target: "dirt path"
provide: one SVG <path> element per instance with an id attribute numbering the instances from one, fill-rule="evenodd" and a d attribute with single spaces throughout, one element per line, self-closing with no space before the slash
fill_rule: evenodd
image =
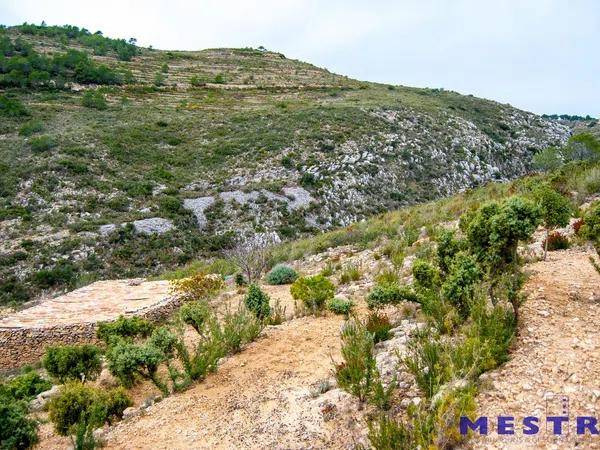
<path id="1" fill-rule="evenodd" d="M 342 318 L 329 316 L 320 318 L 306 317 L 287 322 L 281 326 L 267 330 L 265 334 L 241 353 L 230 358 L 219 368 L 218 372 L 184 393 L 171 396 L 151 407 L 146 415 L 120 423 L 108 435 L 107 448 L 124 449 L 252 448 L 329 448 L 342 447 L 353 439 L 346 429 L 337 430 L 324 421 L 321 406 L 322 400 L 311 396 L 311 387 L 331 374 L 331 356 L 338 357 L 340 344 L 339 333 Z"/>
<path id="2" fill-rule="evenodd" d="M 587 260 L 591 253 L 574 249 L 549 253 L 547 261 L 535 263 L 527 266 L 531 274 L 526 287 L 528 299 L 522 308 L 523 312 L 521 330 L 511 360 L 499 369 L 484 375 L 484 383 L 478 401 L 479 414 L 490 417 L 489 435 L 485 438 L 479 437 L 470 442 L 473 448 L 532 449 L 600 448 L 600 435 L 585 439 L 576 435 L 575 416 L 600 416 L 600 276 Z M 551 426 L 546 432 L 546 416 L 563 415 L 563 408 L 567 408 L 570 421 L 562 439 L 554 439 Z M 498 415 L 515 416 L 515 436 L 499 436 L 496 431 Z M 534 436 L 523 435 L 522 419 L 527 416 L 540 416 L 540 432 Z"/>

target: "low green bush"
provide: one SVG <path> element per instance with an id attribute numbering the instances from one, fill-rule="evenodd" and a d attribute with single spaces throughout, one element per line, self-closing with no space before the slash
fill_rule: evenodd
<path id="1" fill-rule="evenodd" d="M 600 243 L 600 201 L 591 206 L 584 216 L 584 222 L 580 229 L 580 234 L 583 238 L 594 241 Z"/>
<path id="2" fill-rule="evenodd" d="M 431 289 L 435 287 L 439 282 L 440 275 L 438 270 L 430 263 L 424 260 L 419 259 L 414 262 L 412 268 L 412 272 L 415 284 L 418 287 L 426 289 Z"/>
<path id="3" fill-rule="evenodd" d="M 236 312 L 227 312 L 224 316 L 222 320 L 221 338 L 227 353 L 235 353 L 239 352 L 242 346 L 254 340 L 259 335 L 263 328 L 262 321 L 257 319 L 256 316 L 245 308 L 241 307 Z"/>
<path id="4" fill-rule="evenodd" d="M 4 383 L 0 384 L 0 396 L 13 398 L 16 400 L 30 400 L 40 393 L 50 389 L 52 385 L 50 382 L 43 378 L 31 368 L 22 374 Z"/>
<path id="5" fill-rule="evenodd" d="M 29 114 L 27 110 L 23 104 L 19 100 L 15 98 L 10 98 L 4 95 L 0 95 L 0 115 L 7 117 L 15 117 L 28 116 Z"/>
<path id="6" fill-rule="evenodd" d="M 0 396 L 0 448 L 8 450 L 11 449 L 22 450 L 32 448 L 39 440 L 37 432 L 38 430 L 38 422 L 28 417 L 28 404 L 24 401 L 16 400 L 10 397 Z"/>
<path id="7" fill-rule="evenodd" d="M 446 279 L 442 285 L 441 291 L 444 298 L 446 299 L 456 307 L 461 316 L 466 317 L 471 303 L 475 294 L 475 291 L 481 279 L 482 273 L 474 256 L 462 252 L 457 254 L 451 264 L 449 273 Z"/>
<path id="8" fill-rule="evenodd" d="M 343 298 L 335 297 L 335 298 L 328 300 L 326 305 L 328 310 L 336 314 L 345 315 L 347 318 L 350 314 L 354 306 L 354 301 Z"/>
<path id="9" fill-rule="evenodd" d="M 125 390 L 121 388 L 106 391 L 76 382 L 71 382 L 64 385 L 59 395 L 49 402 L 49 417 L 52 422 L 57 433 L 64 436 L 75 435 L 75 448 L 95 448 L 96 443 L 93 437 L 93 431 L 106 423 L 122 418 L 122 414 L 125 409 L 133 404 L 127 395 Z"/>
<path id="10" fill-rule="evenodd" d="M 22 136 L 30 136 L 36 133 L 43 131 L 43 125 L 41 121 L 37 120 L 30 120 L 25 123 L 19 128 L 19 134 Z"/>
<path id="11" fill-rule="evenodd" d="M 353 281 L 358 281 L 361 277 L 361 272 L 358 266 L 352 265 L 344 267 L 340 275 L 340 284 L 347 284 Z"/>
<path id="12" fill-rule="evenodd" d="M 211 310 L 206 300 L 186 303 L 179 309 L 179 318 L 185 323 L 192 326 L 198 334 L 202 334 L 205 325 L 211 314 Z"/>
<path id="13" fill-rule="evenodd" d="M 371 392 L 373 384 L 377 376 L 377 371 L 375 358 L 373 352 L 374 343 L 372 334 L 368 332 L 365 326 L 358 321 L 353 320 L 346 323 L 343 328 L 341 333 L 342 345 L 341 353 L 344 361 L 336 366 L 335 371 L 335 375 L 338 385 L 343 389 L 355 396 L 361 401 L 365 401 Z"/>
<path id="14" fill-rule="evenodd" d="M 29 141 L 31 149 L 34 152 L 39 153 L 47 151 L 57 146 L 56 140 L 49 136 L 45 135 L 44 136 L 34 137 Z"/>
<path id="15" fill-rule="evenodd" d="M 326 301 L 331 299 L 334 297 L 335 287 L 332 282 L 322 275 L 314 275 L 316 276 L 304 277 L 300 277 L 294 282 L 290 288 L 291 295 L 296 300 L 301 300 L 306 307 L 315 310 L 321 309 L 325 305 Z"/>
<path id="16" fill-rule="evenodd" d="M 108 344 L 110 339 L 114 337 L 127 338 L 146 337 L 150 335 L 154 328 L 154 326 L 148 321 L 139 317 L 135 316 L 128 318 L 124 316 L 119 316 L 118 320 L 111 322 L 102 322 L 98 324 L 97 337 Z"/>
<path id="17" fill-rule="evenodd" d="M 245 304 L 248 309 L 253 312 L 257 319 L 264 320 L 270 316 L 271 311 L 270 304 L 270 300 L 269 296 L 264 293 L 259 287 L 254 284 L 251 284 L 248 289 L 245 299 Z"/>
<path id="18" fill-rule="evenodd" d="M 374 287 L 367 297 L 367 304 L 370 309 L 379 308 L 389 304 L 394 305 L 399 303 L 402 301 L 420 302 L 419 297 L 412 289 L 404 286 L 392 285 L 379 285 Z"/>
<path id="19" fill-rule="evenodd" d="M 91 108 L 99 110 L 105 110 L 108 106 L 105 97 L 101 92 L 93 90 L 89 90 L 84 93 L 82 100 L 82 105 L 88 108 Z"/>
<path id="20" fill-rule="evenodd" d="M 49 375 L 57 379 L 62 383 L 71 380 L 78 380 L 82 381 L 93 380 L 97 377 L 101 370 L 100 349 L 93 345 L 86 344 L 82 345 L 72 345 L 54 346 L 48 347 L 42 362 Z"/>
<path id="21" fill-rule="evenodd" d="M 287 265 L 282 264 L 278 264 L 267 274 L 266 279 L 269 284 L 274 285 L 290 284 L 294 282 L 298 277 L 298 273 L 291 267 Z"/>

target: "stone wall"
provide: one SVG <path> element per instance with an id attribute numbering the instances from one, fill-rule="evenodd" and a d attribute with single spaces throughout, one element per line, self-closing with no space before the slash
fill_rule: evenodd
<path id="1" fill-rule="evenodd" d="M 40 328 L 0 328 L 0 371 L 5 371 L 38 362 L 44 354 L 48 346 L 67 344 L 98 343 L 96 337 L 97 321 L 72 324 L 64 324 Z M 145 309 L 132 314 L 154 322 L 158 322 L 167 318 L 175 312 L 183 302 L 182 297 L 168 297 L 162 301 Z"/>

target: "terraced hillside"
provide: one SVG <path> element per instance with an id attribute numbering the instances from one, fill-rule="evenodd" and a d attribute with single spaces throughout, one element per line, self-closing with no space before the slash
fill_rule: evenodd
<path id="1" fill-rule="evenodd" d="M 44 291 L 61 290 L 98 279 L 152 274 L 200 255 L 215 254 L 229 245 L 237 233 L 271 231 L 284 239 L 345 225 L 379 212 L 444 196 L 493 180 L 511 179 L 529 171 L 532 155 L 546 146 L 563 144 L 571 133 L 565 126 L 503 104 L 438 89 L 420 89 L 356 81 L 263 49 L 214 49 L 195 52 L 162 51 L 142 48 L 70 28 L 25 26 L 2 29 L 0 129 L 0 271 L 0 302 L 22 302 Z"/>

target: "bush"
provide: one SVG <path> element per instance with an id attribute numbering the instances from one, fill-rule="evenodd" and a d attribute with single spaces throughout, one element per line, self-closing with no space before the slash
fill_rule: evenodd
<path id="1" fill-rule="evenodd" d="M 372 312 L 368 315 L 367 320 L 365 325 L 367 330 L 373 337 L 373 341 L 375 344 L 389 339 L 393 336 L 390 331 L 393 328 L 387 316 L 376 312 Z"/>
<path id="2" fill-rule="evenodd" d="M 105 110 L 108 106 L 105 97 L 101 92 L 92 90 L 87 90 L 84 94 L 82 98 L 82 105 L 89 108 L 100 110 Z"/>
<path id="3" fill-rule="evenodd" d="M 290 289 L 292 297 L 296 300 L 301 300 L 306 307 L 313 309 L 321 309 L 324 305 L 326 301 L 332 299 L 335 291 L 335 287 L 332 282 L 322 275 L 316 275 L 309 277 L 300 277 L 293 283 Z"/>
<path id="4" fill-rule="evenodd" d="M 326 305 L 328 310 L 336 314 L 342 314 L 348 317 L 354 307 L 354 303 L 350 300 L 342 298 L 335 297 L 335 298 L 328 300 Z"/>
<path id="5" fill-rule="evenodd" d="M 600 243 L 600 202 L 596 202 L 587 212 L 584 217 L 584 222 L 580 230 L 580 235 L 584 238 L 590 240 L 595 241 Z"/>
<path id="6" fill-rule="evenodd" d="M 548 250 L 548 251 L 552 251 L 568 249 L 570 245 L 570 242 L 568 238 L 562 234 L 558 232 L 553 232 L 548 234 L 547 238 L 545 238 L 542 244 L 544 248 Z"/>
<path id="7" fill-rule="evenodd" d="M 115 322 L 100 322 L 98 326 L 97 337 L 107 343 L 113 338 L 117 337 L 130 339 L 138 337 L 146 337 L 150 335 L 154 328 L 154 326 L 148 321 L 139 317 L 135 316 L 128 318 L 120 316 Z"/>
<path id="8" fill-rule="evenodd" d="M 19 132 L 20 135 L 25 136 L 30 136 L 35 133 L 43 131 L 43 127 L 42 123 L 38 120 L 29 120 L 24 124 L 20 127 Z"/>
<path id="9" fill-rule="evenodd" d="M 29 114 L 23 104 L 17 99 L 7 97 L 3 95 L 0 95 L 0 115 L 7 117 L 15 117 L 28 116 Z"/>
<path id="10" fill-rule="evenodd" d="M 47 288 L 59 285 L 71 284 L 75 277 L 75 268 L 70 261 L 62 260 L 57 263 L 52 269 L 43 269 L 33 274 L 33 281 L 41 288 Z"/>
<path id="11" fill-rule="evenodd" d="M 353 281 L 358 281 L 361 276 L 361 271 L 357 266 L 353 265 L 348 265 L 350 266 L 345 267 L 340 275 L 340 284 L 345 284 L 349 283 Z"/>
<path id="12" fill-rule="evenodd" d="M 374 382 L 377 377 L 377 372 L 375 359 L 373 353 L 373 337 L 368 331 L 365 326 L 358 321 L 350 321 L 345 324 L 341 334 L 342 343 L 342 347 L 341 351 L 344 361 L 336 366 L 335 371 L 335 375 L 338 385 L 343 389 L 355 396 L 361 401 L 365 401 L 370 393 Z"/>
<path id="13" fill-rule="evenodd" d="M 178 280 L 171 280 L 171 287 L 174 292 L 185 297 L 188 301 L 198 301 L 206 298 L 222 289 L 224 285 L 222 277 L 214 275 L 210 275 L 203 272 L 199 272 L 191 277 Z"/>
<path id="14" fill-rule="evenodd" d="M 9 397 L 18 400 L 30 400 L 40 393 L 50 389 L 52 385 L 50 382 L 43 378 L 36 372 L 32 369 L 31 369 L 9 381 L 0 385 L 0 397 Z"/>
<path id="15" fill-rule="evenodd" d="M 9 397 L 0 396 L 0 446 L 3 450 L 14 449 L 20 450 L 33 447 L 39 440 L 37 435 L 38 423 L 34 420 L 28 418 L 28 410 L 27 403 L 23 401 L 16 401 Z"/>
<path id="16" fill-rule="evenodd" d="M 389 304 L 395 305 L 402 301 L 407 301 L 418 302 L 419 298 L 416 293 L 409 288 L 404 286 L 392 285 L 380 285 L 374 287 L 367 297 L 367 304 L 370 309 L 379 308 Z"/>
<path id="17" fill-rule="evenodd" d="M 442 296 L 454 305 L 462 316 L 466 317 L 477 286 L 481 278 L 481 272 L 477 263 L 474 257 L 462 252 L 457 254 L 450 267 L 450 272 L 447 277 L 442 286 Z"/>
<path id="18" fill-rule="evenodd" d="M 49 416 L 57 433 L 64 436 L 76 435 L 76 448 L 83 448 L 87 445 L 94 444 L 93 430 L 104 425 L 107 421 L 111 421 L 115 418 L 122 418 L 123 410 L 133 404 L 122 388 L 113 390 L 105 391 L 77 382 L 70 382 L 61 389 L 60 395 L 50 401 L 49 406 Z"/>
<path id="19" fill-rule="evenodd" d="M 180 319 L 185 323 L 192 326 L 198 334 L 202 335 L 205 323 L 210 319 L 211 311 L 208 304 L 205 300 L 201 301 L 187 303 L 182 306 L 179 311 Z"/>
<path id="20" fill-rule="evenodd" d="M 269 284 L 274 285 L 292 284 L 298 277 L 298 273 L 291 267 L 287 265 L 278 264 L 267 274 L 266 279 Z"/>
<path id="21" fill-rule="evenodd" d="M 43 136 L 35 137 L 30 140 L 30 146 L 32 151 L 38 153 L 47 151 L 53 148 L 57 145 L 56 141 L 49 136 L 45 135 Z"/>
<path id="22" fill-rule="evenodd" d="M 384 414 L 381 414 L 378 419 L 368 421 L 368 438 L 373 449 L 378 450 L 412 449 L 417 447 L 412 436 L 411 430 L 402 422 L 398 422 Z"/>
<path id="23" fill-rule="evenodd" d="M 413 263 L 412 270 L 413 277 L 416 285 L 421 288 L 430 289 L 437 285 L 439 281 L 439 274 L 437 269 L 433 265 L 428 262 L 424 260 L 418 259 Z"/>
<path id="24" fill-rule="evenodd" d="M 408 343 L 408 353 L 403 362 L 409 371 L 413 374 L 418 385 L 428 399 L 432 398 L 446 381 L 447 373 L 444 372 L 444 365 L 442 360 L 445 350 L 437 337 L 429 330 L 425 329 L 415 333 L 413 338 Z"/>
<path id="25" fill-rule="evenodd" d="M 43 365 L 50 375 L 63 383 L 69 380 L 78 380 L 82 381 L 93 380 L 97 377 L 101 370 L 100 349 L 93 345 L 86 344 L 82 345 L 69 345 L 48 347 L 45 355 L 43 359 Z"/>
<path id="26" fill-rule="evenodd" d="M 124 386 L 130 387 L 135 383 L 138 376 L 151 380 L 161 391 L 165 395 L 169 394 L 168 388 L 157 375 L 159 365 L 165 361 L 165 357 L 162 351 L 155 346 L 150 344 L 140 345 L 129 342 L 118 338 L 117 340 L 112 342 L 106 354 L 109 370 Z"/>
<path id="27" fill-rule="evenodd" d="M 257 319 L 254 315 L 249 313 L 245 308 L 240 308 L 235 312 L 227 312 L 223 318 L 222 323 L 221 337 L 227 353 L 238 353 L 243 345 L 253 341 L 260 333 L 263 327 L 262 322 Z"/>
<path id="28" fill-rule="evenodd" d="M 464 242 L 456 239 L 454 231 L 448 230 L 442 230 L 437 237 L 437 257 L 439 266 L 442 272 L 447 273 L 451 262 L 456 254 L 464 248 Z"/>
<path id="29" fill-rule="evenodd" d="M 259 287 L 254 284 L 250 284 L 247 294 L 245 298 L 245 304 L 248 309 L 253 312 L 257 319 L 262 320 L 267 319 L 270 315 L 270 301 L 269 296 L 264 293 Z"/>

